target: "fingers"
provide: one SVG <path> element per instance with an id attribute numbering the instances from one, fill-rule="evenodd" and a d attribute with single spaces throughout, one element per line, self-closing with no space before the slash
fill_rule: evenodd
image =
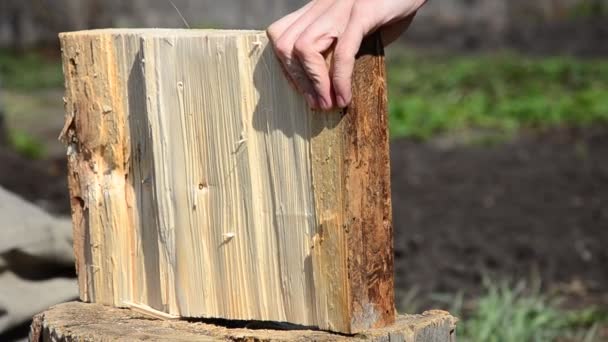
<path id="1" fill-rule="evenodd" d="M 309 3 L 308 7 L 295 12 L 271 25 L 268 30 L 269 37 L 288 77 L 299 91 L 303 94 L 311 107 L 329 110 L 335 105 L 329 72 L 324 55 L 330 48 L 347 23 L 348 19 L 344 14 L 349 13 L 354 0 L 319 0 Z"/>
<path id="2" fill-rule="evenodd" d="M 361 13 L 358 9 L 354 8 L 349 24 L 346 28 L 344 34 L 339 38 L 334 55 L 334 68 L 332 76 L 333 88 L 335 93 L 336 105 L 341 108 L 348 106 L 352 100 L 352 78 L 355 62 L 355 58 L 361 44 L 363 38 L 375 28 L 365 21 L 355 19 Z M 385 46 L 398 38 L 410 25 L 415 15 L 415 12 L 405 18 L 394 23 L 388 25 L 382 29 L 382 39 Z"/>
<path id="3" fill-rule="evenodd" d="M 364 36 L 379 28 L 383 29 L 383 41 L 388 44 L 399 36 L 410 24 L 416 11 L 427 0 L 313 0 L 304 7 L 271 25 L 267 31 L 276 53 L 289 80 L 303 94 L 311 107 L 327 110 L 337 106 L 342 108 L 348 106 L 352 99 L 351 81 L 356 56 Z M 329 53 L 333 53 L 331 70 L 329 70 L 326 60 Z"/>
<path id="4" fill-rule="evenodd" d="M 280 58 L 283 66 L 283 69 L 294 87 L 304 96 L 309 106 L 314 109 L 319 108 L 319 102 L 312 81 L 309 77 L 303 66 L 298 58 Z"/>
<path id="5" fill-rule="evenodd" d="M 312 7 L 315 3 L 315 1 L 309 1 L 306 5 L 295 11 L 289 14 L 278 20 L 269 26 L 266 32 L 273 42 L 277 40 L 291 25 Z"/>
<path id="6" fill-rule="evenodd" d="M 333 89 L 335 93 L 336 105 L 341 108 L 348 106 L 352 100 L 352 77 L 354 69 L 356 55 L 365 36 L 375 30 L 385 22 L 371 17 L 367 14 L 373 11 L 373 3 L 367 2 L 360 2 L 353 7 L 350 20 L 343 35 L 339 38 L 335 50 L 332 77 Z M 416 12 L 415 12 L 382 28 L 382 38 L 385 46 L 399 37 L 410 25 L 414 17 Z"/>
<path id="7" fill-rule="evenodd" d="M 305 40 L 299 40 L 294 47 L 294 50 L 298 57 L 298 59 L 301 63 L 312 88 L 315 96 L 313 107 L 322 109 L 323 110 L 329 110 L 335 105 L 331 94 L 331 86 L 328 68 L 324 57 L 321 52 L 325 51 L 331 45 L 331 41 L 326 47 L 316 48 L 309 46 Z"/>
<path id="8" fill-rule="evenodd" d="M 356 54 L 359 49 L 363 38 L 366 33 L 363 28 L 358 22 L 351 20 L 346 28 L 344 33 L 338 40 L 334 54 L 333 71 L 332 78 L 336 101 L 336 105 L 341 109 L 349 105 L 352 99 L 352 92 L 351 88 L 352 76 L 354 68 Z"/>
<path id="9" fill-rule="evenodd" d="M 352 1 L 342 1 L 336 3 L 308 27 L 299 37 L 294 46 L 294 53 L 302 65 L 311 83 L 316 95 L 316 100 L 318 107 L 323 110 L 329 110 L 335 107 L 335 98 L 333 94 L 331 81 L 325 55 L 331 48 L 344 29 L 347 24 L 348 16 L 344 16 L 344 12 L 349 13 Z"/>
<path id="10" fill-rule="evenodd" d="M 301 61 L 294 55 L 296 43 L 302 33 L 328 9 L 332 5 L 333 1 L 327 0 L 310 1 L 306 6 L 271 25 L 267 30 L 269 38 L 273 44 L 276 53 L 288 78 L 298 91 L 304 95 L 309 105 L 314 108 L 320 108 L 318 97 L 316 93 L 312 78 L 310 78 Z"/>
<path id="11" fill-rule="evenodd" d="M 325 12 L 331 7 L 333 1 L 327 0 L 317 0 L 309 2 L 306 6 L 282 19 L 271 25 L 267 31 L 279 55 L 287 58 L 291 57 L 294 45 L 296 41 L 303 32 Z"/>

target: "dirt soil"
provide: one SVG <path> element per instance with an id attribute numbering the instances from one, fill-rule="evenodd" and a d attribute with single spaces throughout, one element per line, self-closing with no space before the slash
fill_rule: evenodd
<path id="1" fill-rule="evenodd" d="M 461 292 L 472 297 L 480 292 L 484 275 L 515 280 L 539 276 L 545 288 L 565 294 L 575 304 L 608 304 L 608 194 L 608 127 L 588 130 L 560 130 L 538 135 L 525 135 L 505 144 L 490 146 L 458 145 L 447 147 L 432 143 L 419 143 L 407 140 L 393 140 L 391 148 L 393 203 L 395 235 L 397 300 L 399 308 L 406 311 L 407 296 L 417 289 L 416 298 L 428 298 L 428 294 L 453 294 Z M 44 161 L 28 161 L 5 149 L 0 149 L 0 184 L 56 214 L 69 214 L 65 162 L 63 156 Z M 422 310 L 438 304 L 430 300 L 421 299 L 416 310 Z"/>
<path id="2" fill-rule="evenodd" d="M 544 288 L 565 295 L 573 305 L 608 304 L 608 199 L 608 128 L 581 131 L 563 130 L 532 136 L 523 136 L 512 142 L 497 146 L 466 146 L 442 148 L 432 144 L 419 144 L 404 140 L 393 142 L 391 155 L 396 261 L 396 282 L 401 303 L 407 295 L 406 291 L 417 286 L 421 294 L 462 292 L 466 295 L 474 295 L 483 289 L 482 280 L 487 274 L 495 279 L 519 280 L 540 277 Z M 432 304 L 423 300 L 422 306 Z"/>

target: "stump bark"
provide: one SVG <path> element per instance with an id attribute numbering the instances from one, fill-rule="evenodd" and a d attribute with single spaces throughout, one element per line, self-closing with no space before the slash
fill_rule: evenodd
<path id="1" fill-rule="evenodd" d="M 172 320 L 159 320 L 133 310 L 113 308 L 108 306 L 78 302 L 71 302 L 55 306 L 35 317 L 31 328 L 30 337 L 31 342 L 120 341 L 214 341 L 222 340 L 239 341 L 354 341 L 455 342 L 455 327 L 456 319 L 444 311 L 436 310 L 428 311 L 420 315 L 398 315 L 395 323 L 384 328 L 368 329 L 353 335 L 338 334 L 319 330 L 309 330 L 303 327 L 266 322 L 245 322 L 200 320 L 196 321 Z M 286 327 L 293 330 L 277 330 Z"/>

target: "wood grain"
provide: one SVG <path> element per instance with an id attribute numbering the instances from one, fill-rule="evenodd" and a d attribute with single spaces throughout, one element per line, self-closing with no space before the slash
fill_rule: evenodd
<path id="1" fill-rule="evenodd" d="M 384 328 L 368 329 L 353 335 L 337 334 L 300 327 L 259 322 L 236 322 L 203 320 L 199 321 L 159 320 L 133 311 L 113 308 L 97 304 L 72 302 L 55 306 L 35 317 L 30 332 L 30 342 L 111 341 L 216 341 L 220 340 L 239 341 L 376 341 L 423 342 L 455 342 L 455 319 L 446 312 L 437 310 L 429 311 L 419 315 L 399 315 L 394 324 Z"/>
<path id="2" fill-rule="evenodd" d="M 344 112 L 317 113 L 308 109 L 303 99 L 289 85 L 263 31 L 151 30 L 96 30 L 61 34 L 66 91 L 66 124 L 61 138 L 68 144 L 70 189 L 81 300 L 146 310 L 172 317 L 211 317 L 281 321 L 347 333 L 388 325 L 394 321 L 393 272 L 385 71 L 379 36 L 368 38 L 356 62 L 353 89 L 353 104 Z"/>
<path id="3" fill-rule="evenodd" d="M 353 77 L 353 104 L 347 109 L 345 128 L 342 138 L 346 148 L 343 159 L 345 172 L 345 214 L 348 218 L 348 250 L 349 283 L 351 288 L 351 331 L 357 331 L 387 325 L 394 321 L 393 235 L 390 184 L 389 148 L 386 81 L 383 52 L 380 37 L 376 36 L 364 41 L 358 56 Z"/>

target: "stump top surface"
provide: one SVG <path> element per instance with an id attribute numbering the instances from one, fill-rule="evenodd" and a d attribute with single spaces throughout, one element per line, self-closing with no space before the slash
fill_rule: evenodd
<path id="1" fill-rule="evenodd" d="M 54 306 L 35 317 L 31 333 L 32 341 L 168 341 L 208 341 L 227 340 L 250 341 L 401 341 L 431 342 L 452 341 L 456 319 L 447 312 L 438 310 L 428 311 L 420 315 L 400 315 L 392 326 L 380 329 L 374 329 L 350 336 L 312 330 L 283 330 L 232 328 L 197 321 L 171 320 L 160 320 L 126 309 L 119 309 L 97 304 L 70 302 Z"/>

